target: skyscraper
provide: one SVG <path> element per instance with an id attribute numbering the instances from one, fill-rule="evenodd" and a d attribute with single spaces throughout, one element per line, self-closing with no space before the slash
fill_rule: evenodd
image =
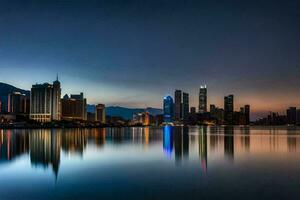
<path id="1" fill-rule="evenodd" d="M 53 82 L 52 97 L 52 110 L 51 112 L 52 116 L 52 120 L 61 120 L 61 89 L 60 82 L 58 80 L 58 76 L 56 80 L 56 81 Z"/>
<path id="2" fill-rule="evenodd" d="M 173 100 L 171 96 L 166 96 L 165 98 L 164 96 L 163 104 L 164 118 L 164 122 L 169 123 L 173 121 Z"/>
<path id="3" fill-rule="evenodd" d="M 106 123 L 106 119 L 105 106 L 104 104 L 99 104 L 95 106 L 95 115 L 96 121 L 102 123 Z"/>
<path id="4" fill-rule="evenodd" d="M 246 125 L 249 125 L 250 123 L 250 105 L 245 105 L 244 107 L 245 121 Z"/>
<path id="5" fill-rule="evenodd" d="M 70 97 L 67 95 L 66 94 L 62 100 L 61 99 L 62 105 L 62 118 L 66 120 L 87 120 L 87 111 L 86 100 L 83 95 L 83 93 L 79 93 L 81 94 L 71 94 Z"/>
<path id="6" fill-rule="evenodd" d="M 174 109 L 174 114 L 175 120 L 179 121 L 180 119 L 181 121 L 182 115 L 182 91 L 180 90 L 175 90 L 175 96 L 174 94 L 175 98 Z"/>
<path id="7" fill-rule="evenodd" d="M 207 112 L 207 90 L 206 85 L 204 86 L 200 86 L 199 97 L 199 113 L 203 113 Z"/>
<path id="8" fill-rule="evenodd" d="M 193 114 L 197 113 L 196 112 L 196 107 L 191 107 L 190 109 L 190 113 Z"/>
<path id="9" fill-rule="evenodd" d="M 297 111 L 296 107 L 289 107 L 291 108 L 287 109 L 287 123 L 290 124 L 296 124 L 296 114 L 297 116 L 296 112 L 297 113 L 296 109 Z"/>
<path id="10" fill-rule="evenodd" d="M 224 97 L 224 119 L 227 124 L 233 124 L 233 120 L 234 108 L 234 97 L 233 95 L 229 95 Z"/>
<path id="11" fill-rule="evenodd" d="M 37 121 L 42 122 L 49 122 L 52 120 L 60 120 L 61 113 L 60 112 L 61 108 L 60 97 L 61 92 L 60 83 L 57 79 L 55 82 L 54 80 L 53 85 L 52 85 L 48 83 L 40 84 L 33 85 L 31 89 L 30 104 L 30 118 Z"/>
<path id="12" fill-rule="evenodd" d="M 30 119 L 41 122 L 49 122 L 53 119 L 51 119 L 52 113 L 51 115 L 52 107 L 52 85 L 48 83 L 43 83 L 45 84 L 39 84 L 33 85 L 31 89 L 30 106 Z"/>
<path id="13" fill-rule="evenodd" d="M 189 110 L 189 94 L 184 92 L 183 91 L 183 95 L 182 108 L 182 118 L 184 118 L 184 119 L 188 116 Z"/>
<path id="14" fill-rule="evenodd" d="M 28 98 L 25 94 L 21 94 L 20 92 L 13 92 L 8 95 L 8 111 L 9 113 L 20 114 L 29 114 L 29 109 L 30 103 L 29 96 Z"/>

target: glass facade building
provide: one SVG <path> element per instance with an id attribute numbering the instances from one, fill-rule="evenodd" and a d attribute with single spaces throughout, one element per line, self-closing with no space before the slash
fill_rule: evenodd
<path id="1" fill-rule="evenodd" d="M 164 118 L 164 122 L 169 123 L 173 121 L 173 112 L 174 114 L 173 109 L 173 100 L 171 96 L 166 96 L 165 98 L 164 96 L 163 104 Z"/>
<path id="2" fill-rule="evenodd" d="M 204 86 L 200 86 L 199 97 L 199 113 L 203 113 L 207 112 L 207 90 L 206 85 Z"/>

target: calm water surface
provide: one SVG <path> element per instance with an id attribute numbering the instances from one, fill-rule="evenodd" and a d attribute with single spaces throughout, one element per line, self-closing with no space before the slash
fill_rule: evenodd
<path id="1" fill-rule="evenodd" d="M 0 130 L 0 199 L 165 199 L 300 199 L 300 129 L 294 128 L 220 127 L 166 127 L 162 128 L 118 128 L 96 129 Z"/>

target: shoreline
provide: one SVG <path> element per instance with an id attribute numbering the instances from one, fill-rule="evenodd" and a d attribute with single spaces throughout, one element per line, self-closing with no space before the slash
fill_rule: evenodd
<path id="1" fill-rule="evenodd" d="M 23 129 L 68 129 L 81 128 L 85 129 L 104 128 L 135 128 L 133 127 L 142 128 L 148 128 L 146 127 L 153 128 L 161 128 L 165 126 L 161 125 L 151 125 L 147 126 L 141 125 L 92 125 L 79 126 L 75 125 L 31 125 L 17 126 L 11 125 L 1 126 L 0 124 L 0 130 L 4 130 Z M 291 128 L 300 128 L 300 125 L 250 125 L 171 125 L 174 127 L 222 127 L 243 128 L 257 128 L 261 129 L 272 128 L 282 128 L 286 129 Z"/>

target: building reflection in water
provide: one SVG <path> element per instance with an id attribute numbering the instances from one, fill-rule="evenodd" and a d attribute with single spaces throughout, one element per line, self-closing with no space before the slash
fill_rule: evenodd
<path id="1" fill-rule="evenodd" d="M 243 159 L 246 154 L 256 155 L 268 157 L 281 155 L 284 153 L 300 153 L 300 130 L 294 127 L 284 128 L 270 128 L 260 129 L 245 127 L 219 127 L 215 126 L 189 127 L 179 127 L 165 126 L 163 129 L 159 128 L 143 128 L 139 127 L 133 128 L 117 128 L 95 129 L 63 129 L 5 130 L 0 130 L 0 164 L 12 161 L 19 156 L 24 155 L 29 155 L 32 166 L 47 168 L 51 168 L 56 176 L 58 176 L 62 152 L 72 155 L 74 154 L 82 156 L 87 146 L 92 145 L 99 149 L 105 147 L 105 145 L 116 145 L 120 146 L 126 143 L 126 148 L 136 145 L 141 145 L 145 147 L 149 147 L 154 144 L 162 144 L 164 153 L 166 157 L 171 158 L 174 151 L 175 164 L 181 164 L 189 158 L 196 156 L 197 160 L 200 159 L 202 171 L 206 174 L 209 160 L 234 160 Z M 147 148 L 148 151 L 154 148 Z"/>
<path id="2" fill-rule="evenodd" d="M 233 161 L 234 159 L 234 127 L 232 126 L 226 126 L 224 129 L 224 151 L 225 157 L 229 160 Z"/>
<path id="3" fill-rule="evenodd" d="M 27 134 L 13 134 L 12 130 L 8 130 L 4 131 L 5 130 L 0 130 L 0 162 L 3 162 L 10 161 L 22 154 L 30 152 L 29 151 L 29 141 L 28 139 L 29 135 Z"/>
<path id="4" fill-rule="evenodd" d="M 163 150 L 165 154 L 168 158 L 171 158 L 173 150 L 173 127 L 171 126 L 164 126 L 163 131 Z"/>
<path id="5" fill-rule="evenodd" d="M 202 172 L 205 174 L 207 173 L 207 127 L 205 126 L 201 126 L 199 129 L 199 156 L 200 156 Z"/>
<path id="6" fill-rule="evenodd" d="M 61 130 L 51 130 L 45 129 L 47 130 L 33 130 L 29 135 L 29 139 L 30 157 L 32 165 L 37 166 L 41 166 L 45 168 L 49 166 L 51 166 L 56 177 L 57 177 L 58 173 L 60 160 L 61 138 Z"/>

